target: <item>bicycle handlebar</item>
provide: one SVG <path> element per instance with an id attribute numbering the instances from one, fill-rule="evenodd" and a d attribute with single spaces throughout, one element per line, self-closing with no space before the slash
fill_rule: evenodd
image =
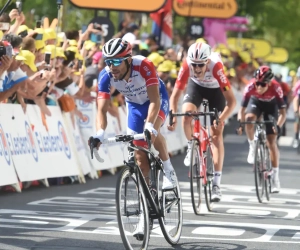
<path id="1" fill-rule="evenodd" d="M 132 135 L 116 135 L 116 136 L 104 139 L 102 143 L 100 144 L 112 144 L 118 142 L 130 142 L 134 140 L 139 140 L 147 138 L 146 139 L 147 143 L 150 149 L 151 147 L 151 135 L 149 131 L 145 129 L 144 133 Z M 101 163 L 105 162 L 104 161 L 104 159 L 100 157 L 97 147 L 100 142 L 100 140 L 91 136 L 89 139 L 89 144 L 91 156 L 91 159 L 93 159 L 93 155 L 95 155 L 95 158 Z"/>
<path id="2" fill-rule="evenodd" d="M 207 112 L 193 112 L 177 113 L 173 113 L 173 112 L 171 109 L 169 112 L 169 124 L 171 127 L 174 123 L 173 122 L 173 118 L 179 116 L 189 116 L 193 117 L 206 116 L 208 115 L 216 117 L 215 118 L 218 126 L 219 121 L 219 117 L 218 110 L 214 108 L 213 111 Z"/>
<path id="3" fill-rule="evenodd" d="M 268 115 L 269 120 L 259 121 L 246 121 L 242 122 L 239 120 L 240 127 L 242 127 L 242 125 L 247 124 L 263 125 L 266 124 L 273 124 L 274 130 L 275 128 L 275 133 L 279 133 L 278 132 L 276 121 L 274 117 L 270 115 Z"/>

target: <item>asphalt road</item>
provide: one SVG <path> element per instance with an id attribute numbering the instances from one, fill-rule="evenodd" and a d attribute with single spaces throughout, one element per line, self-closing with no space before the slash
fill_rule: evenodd
<path id="1" fill-rule="evenodd" d="M 182 166 L 184 155 L 179 155 L 172 158 L 180 182 L 183 199 L 184 219 L 184 225 L 181 239 L 178 245 L 171 247 L 164 239 L 156 223 L 154 229 L 150 239 L 150 249 L 206 249 L 229 250 L 256 249 L 263 250 L 272 249 L 289 250 L 300 249 L 300 156 L 290 147 L 292 138 L 286 137 L 280 141 L 281 160 L 280 177 L 282 188 L 280 194 L 272 195 L 270 202 L 258 203 L 254 188 L 254 176 L 251 166 L 246 163 L 248 148 L 245 136 L 238 137 L 232 132 L 236 125 L 231 125 L 225 139 L 226 156 L 222 180 L 222 187 L 223 197 L 221 202 L 216 204 L 213 212 L 208 212 L 203 207 L 203 214 L 199 216 L 194 215 L 191 205 L 188 179 L 187 175 L 188 169 Z M 116 177 L 107 173 L 101 178 L 97 180 L 90 180 L 85 184 L 45 187 L 30 187 L 21 194 L 0 192 L 0 249 L 25 250 L 29 249 L 34 250 L 111 250 L 124 249 L 118 231 L 115 213 L 115 204 L 114 197 Z M 291 124 L 287 127 L 291 130 Z"/>

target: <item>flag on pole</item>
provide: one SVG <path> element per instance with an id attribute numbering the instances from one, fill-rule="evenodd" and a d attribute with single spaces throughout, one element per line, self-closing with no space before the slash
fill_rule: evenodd
<path id="1" fill-rule="evenodd" d="M 164 6 L 158 11 L 150 14 L 151 19 L 152 18 L 153 22 L 152 29 L 152 33 L 156 35 L 156 36 L 160 38 L 160 45 L 165 48 L 168 47 L 172 46 L 172 0 L 166 0 L 166 2 Z"/>

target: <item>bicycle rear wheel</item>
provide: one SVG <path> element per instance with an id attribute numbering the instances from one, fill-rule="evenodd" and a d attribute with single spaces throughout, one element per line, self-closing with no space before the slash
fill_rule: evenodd
<path id="1" fill-rule="evenodd" d="M 199 149 L 199 144 L 198 142 L 195 138 L 192 142 L 191 149 L 190 154 L 191 152 L 190 173 L 190 182 L 191 198 L 193 209 L 195 214 L 198 215 L 200 214 L 202 199 L 202 180 L 203 180 L 200 175 L 201 161 Z"/>
<path id="2" fill-rule="evenodd" d="M 159 203 L 158 204 L 161 216 L 158 218 L 161 230 L 166 240 L 169 244 L 174 245 L 178 243 L 180 239 L 182 230 L 183 222 L 183 218 L 182 203 L 181 194 L 178 182 L 177 187 L 171 190 L 162 190 L 163 176 L 162 171 L 158 171 L 158 186 L 157 184 L 158 190 L 157 195 L 158 195 L 157 199 Z"/>
<path id="3" fill-rule="evenodd" d="M 211 202 L 211 198 L 212 192 L 213 181 L 214 167 L 213 156 L 211 148 L 209 144 L 207 144 L 206 151 L 204 154 L 204 164 L 206 165 L 206 169 L 207 181 L 206 185 L 204 185 L 204 192 L 205 196 L 206 204 L 208 211 L 212 211 L 214 202 Z"/>
<path id="4" fill-rule="evenodd" d="M 116 204 L 118 224 L 121 237 L 124 245 L 126 249 L 134 250 L 132 249 L 142 250 L 147 249 L 149 240 L 149 217 L 147 203 L 143 191 L 141 187 L 138 189 L 136 174 L 131 172 L 131 168 L 125 166 L 121 171 L 118 178 L 117 182 L 116 197 Z M 139 234 L 135 237 L 132 235 L 138 226 L 139 220 L 144 220 L 143 227 L 142 226 L 143 236 Z"/>
<path id="5" fill-rule="evenodd" d="M 255 159 L 254 164 L 255 184 L 257 197 L 259 202 L 262 203 L 263 198 L 265 193 L 265 187 L 264 170 L 264 149 L 263 145 L 261 145 L 259 140 L 256 141 L 255 150 Z"/>

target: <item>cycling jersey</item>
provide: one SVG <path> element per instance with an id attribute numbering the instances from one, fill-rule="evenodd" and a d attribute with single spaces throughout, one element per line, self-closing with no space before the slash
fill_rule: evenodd
<path id="1" fill-rule="evenodd" d="M 297 81 L 293 89 L 293 94 L 294 98 L 295 96 L 299 96 L 300 98 L 300 81 Z"/>
<path id="2" fill-rule="evenodd" d="M 110 86 L 115 87 L 118 91 L 124 95 L 127 102 L 135 103 L 141 105 L 145 103 L 149 100 L 147 93 L 147 87 L 154 85 L 161 85 L 158 77 L 154 66 L 152 62 L 146 58 L 142 56 L 132 56 L 132 68 L 130 77 L 128 81 L 122 80 L 115 80 L 112 75 L 108 66 L 105 67 L 100 73 L 98 83 L 98 99 L 110 99 Z"/>
<path id="3" fill-rule="evenodd" d="M 207 88 L 221 88 L 222 91 L 226 91 L 231 88 L 230 83 L 224 72 L 223 64 L 219 53 L 213 52 L 210 57 L 210 62 L 206 70 L 203 80 L 199 80 L 194 74 L 193 68 L 191 64 L 192 62 L 187 58 L 183 63 L 180 69 L 175 85 L 179 89 L 184 90 L 189 78 L 198 85 Z"/>
<path id="4" fill-rule="evenodd" d="M 248 85 L 246 87 L 244 91 L 244 95 L 242 100 L 242 104 L 241 105 L 246 108 L 251 97 L 255 98 L 262 102 L 272 103 L 273 105 L 277 105 L 279 109 L 287 107 L 283 99 L 283 92 L 281 87 L 279 83 L 278 83 L 274 80 L 271 81 L 271 85 L 270 85 L 265 93 L 261 94 L 257 93 L 255 85 L 256 80 L 252 79 Z"/>
<path id="5" fill-rule="evenodd" d="M 150 102 L 147 92 L 147 87 L 155 85 L 159 85 L 161 106 L 158 117 L 160 117 L 164 122 L 169 110 L 169 103 L 167 90 L 162 80 L 158 78 L 155 68 L 152 62 L 143 56 L 133 56 L 132 59 L 131 73 L 128 82 L 124 80 L 115 80 L 112 75 L 108 66 L 105 67 L 100 73 L 98 81 L 98 99 L 110 99 L 110 90 L 111 86 L 117 89 L 120 93 L 124 95 L 128 110 L 127 114 L 127 133 L 130 134 L 143 133 L 144 122 L 148 115 L 148 110 Z"/>

